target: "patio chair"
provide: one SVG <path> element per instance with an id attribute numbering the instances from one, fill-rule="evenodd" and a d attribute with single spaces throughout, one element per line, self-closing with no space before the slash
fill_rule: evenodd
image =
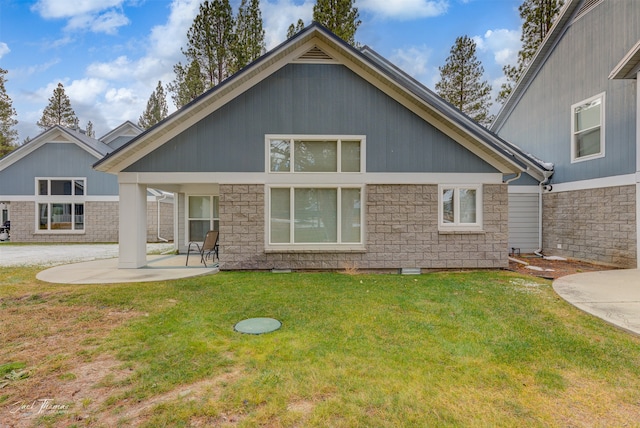
<path id="1" fill-rule="evenodd" d="M 201 257 L 201 261 L 207 268 L 206 260 L 214 257 L 219 260 L 218 254 L 219 252 L 219 244 L 218 246 L 219 232 L 217 231 L 208 231 L 205 236 L 204 240 L 201 245 L 197 242 L 193 241 L 188 243 L 186 266 L 188 266 L 189 255 L 192 250 L 192 244 L 196 247 L 193 251 L 197 250 Z"/>

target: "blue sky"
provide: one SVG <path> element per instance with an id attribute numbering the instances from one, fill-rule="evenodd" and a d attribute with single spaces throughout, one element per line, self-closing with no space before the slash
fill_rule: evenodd
<path id="1" fill-rule="evenodd" d="M 159 80 L 166 84 L 173 80 L 173 65 L 184 59 L 180 48 L 186 46 L 186 34 L 198 10 L 199 0 L 0 0 L 0 67 L 8 70 L 6 88 L 17 112 L 19 138 L 34 137 L 42 131 L 35 125 L 58 83 L 62 82 L 83 129 L 91 119 L 98 138 L 127 120 L 137 122 Z M 444 64 L 456 37 L 466 35 L 475 39 L 478 46 L 478 57 L 485 68 L 485 77 L 496 93 L 504 79 L 502 68 L 506 63 L 515 64 L 519 42 L 521 21 L 517 9 L 523 0 L 356 0 L 362 22 L 356 35 L 357 42 L 369 46 L 430 88 L 439 80 L 438 68 Z M 310 24 L 314 0 L 260 0 L 268 50 L 285 40 L 287 27 L 300 18 Z M 241 0 L 231 0 L 235 14 Z M 175 110 L 169 95 L 170 112 Z"/>

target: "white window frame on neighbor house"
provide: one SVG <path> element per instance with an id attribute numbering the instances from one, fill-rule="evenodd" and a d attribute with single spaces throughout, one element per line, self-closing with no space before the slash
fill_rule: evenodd
<path id="1" fill-rule="evenodd" d="M 187 194 L 185 197 L 185 244 L 191 241 L 196 242 L 202 242 L 207 231 L 212 230 L 219 230 L 219 195 L 191 194 Z M 207 209 L 209 211 L 204 215 L 192 215 L 191 210 L 191 198 L 209 198 Z M 202 236 L 190 236 L 191 232 L 190 223 L 195 221 L 204 222 L 208 222 L 208 226 L 207 230 L 203 230 Z"/>
<path id="2" fill-rule="evenodd" d="M 440 184 L 438 187 L 438 225 L 440 231 L 460 231 L 479 232 L 483 230 L 483 185 L 477 184 L 464 185 L 466 184 L 454 185 Z M 464 195 L 463 190 L 471 190 L 475 191 L 475 201 L 474 222 L 460 217 L 464 210 L 461 207 L 461 195 Z M 445 215 L 445 211 L 449 211 L 445 207 L 445 202 L 451 207 L 453 212 L 449 215 Z M 445 199 L 445 194 L 450 195 L 451 199 Z"/>
<path id="3" fill-rule="evenodd" d="M 266 161 L 265 168 L 269 178 L 266 188 L 265 221 L 266 249 L 277 251 L 360 251 L 364 249 L 365 189 L 362 178 L 365 168 L 365 136 L 305 135 L 267 135 L 265 139 Z M 317 207 L 317 211 L 296 208 L 296 199 L 304 197 L 315 200 L 316 207 L 322 198 L 327 198 L 329 209 L 322 214 L 323 207 Z M 304 164 L 295 156 L 305 149 L 309 151 L 309 164 Z M 317 142 L 318 147 L 310 149 L 296 144 Z M 322 162 L 314 163 L 313 155 L 323 155 Z M 327 227 L 322 216 L 330 216 L 331 222 Z M 284 205 L 278 210 L 273 204 L 280 200 Z M 271 153 L 275 143 L 279 145 L 277 152 Z"/>
<path id="4" fill-rule="evenodd" d="M 39 234 L 84 234 L 86 229 L 85 222 L 85 205 L 87 193 L 86 177 L 35 177 L 35 231 Z M 68 192 L 64 184 L 68 182 Z M 82 213 L 77 215 L 78 208 Z M 46 219 L 46 224 L 41 220 Z"/>
<path id="5" fill-rule="evenodd" d="M 605 155 L 605 94 L 604 92 L 579 102 L 571 106 L 571 163 L 581 162 L 604 157 Z M 595 105 L 599 105 L 599 113 L 598 117 L 599 123 L 588 126 L 581 129 L 576 129 L 579 125 L 576 120 L 578 110 L 595 102 L 599 102 Z M 599 142 L 599 150 L 596 152 L 580 156 L 578 149 L 579 138 L 587 134 L 595 133 L 598 132 Z"/>

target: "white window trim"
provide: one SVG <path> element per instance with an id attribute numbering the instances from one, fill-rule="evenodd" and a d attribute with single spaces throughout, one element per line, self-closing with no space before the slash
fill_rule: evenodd
<path id="1" fill-rule="evenodd" d="M 220 213 L 218 211 L 218 217 L 215 217 L 214 212 L 214 198 L 219 198 L 219 195 L 207 194 L 196 193 L 192 194 L 185 194 L 184 209 L 184 245 L 188 245 L 189 241 L 189 220 L 205 220 L 201 218 L 193 218 L 189 216 L 189 197 L 210 197 L 210 211 L 211 215 L 209 219 L 210 224 L 209 226 L 209 230 L 213 230 L 214 224 L 217 219 L 218 223 L 220 220 L 219 215 Z M 192 241 L 201 243 L 204 241 Z"/>
<path id="2" fill-rule="evenodd" d="M 454 185 L 438 184 L 438 227 L 439 231 L 448 232 L 483 232 L 483 188 L 482 184 L 456 184 Z M 459 207 L 459 189 L 472 189 L 476 190 L 476 223 L 459 223 L 460 208 Z M 443 218 L 443 189 L 454 189 L 454 214 L 456 217 L 454 223 L 444 223 Z"/>
<path id="3" fill-rule="evenodd" d="M 86 234 L 86 227 L 87 183 L 86 177 L 34 177 L 35 196 L 34 200 L 35 204 L 34 227 L 35 234 L 78 234 Z M 72 204 L 72 211 L 75 211 L 75 204 L 83 204 L 84 218 L 83 229 L 75 230 L 75 221 L 71 222 L 73 229 L 50 229 L 51 212 L 51 204 Z M 84 195 L 51 195 L 51 180 L 56 181 L 64 181 L 68 180 L 72 182 L 72 191 L 74 191 L 73 181 L 84 181 Z M 39 216 L 40 216 L 39 207 L 42 204 L 48 204 L 47 210 L 48 214 L 48 218 L 47 229 L 40 229 L 40 225 Z M 39 195 L 39 181 L 46 180 L 48 181 L 47 195 Z"/>
<path id="4" fill-rule="evenodd" d="M 365 187 L 364 185 L 305 185 L 281 184 L 277 185 L 266 186 L 265 209 L 266 216 L 265 231 L 265 250 L 270 251 L 328 251 L 332 252 L 349 251 L 363 251 L 365 248 L 364 244 L 365 240 Z M 336 211 L 338 216 L 337 221 L 337 242 L 333 243 L 271 243 L 271 189 L 276 188 L 280 189 L 287 188 L 290 192 L 290 219 L 294 219 L 295 202 L 294 201 L 294 193 L 296 188 L 314 188 L 337 189 L 337 202 Z M 341 189 L 359 189 L 361 206 L 360 211 L 360 242 L 356 243 L 351 242 L 345 243 L 341 243 L 342 235 L 342 224 L 341 220 L 342 206 Z M 290 221 L 290 238 L 293 242 L 294 234 L 294 221 Z"/>
<path id="5" fill-rule="evenodd" d="M 571 163 L 577 163 L 605 157 L 605 112 L 606 108 L 605 91 L 599 94 L 576 103 L 571 106 Z M 575 128 L 575 109 L 584 104 L 594 101 L 597 99 L 601 99 L 600 117 L 600 152 L 587 156 L 577 157 L 576 144 L 575 139 L 576 135 Z"/>
<path id="6" fill-rule="evenodd" d="M 286 175 L 289 174 L 357 174 L 365 173 L 366 160 L 366 136 L 362 135 L 332 135 L 310 134 L 267 134 L 265 137 L 265 171 L 270 174 Z M 334 140 L 338 142 L 337 151 L 337 163 L 338 171 L 328 172 L 302 172 L 294 170 L 294 157 L 293 140 L 320 141 L 332 141 Z M 289 140 L 291 145 L 290 148 L 290 171 L 271 171 L 271 155 L 270 144 L 271 140 Z M 342 140 L 349 141 L 360 141 L 360 171 L 354 172 L 341 172 L 341 154 L 340 145 Z"/>

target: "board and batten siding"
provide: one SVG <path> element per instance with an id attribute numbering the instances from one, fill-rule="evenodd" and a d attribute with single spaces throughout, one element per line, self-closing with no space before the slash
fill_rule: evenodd
<path id="1" fill-rule="evenodd" d="M 509 208 L 508 213 L 508 220 L 509 233 L 508 244 L 510 253 L 512 248 L 519 249 L 521 253 L 532 253 L 539 249 L 539 193 L 515 193 L 509 192 L 508 199 Z"/>
<path id="2" fill-rule="evenodd" d="M 99 196 L 118 195 L 118 184 L 116 175 L 104 173 L 92 169 L 92 165 L 98 159 L 73 143 L 46 143 L 19 161 L 12 164 L 0 172 L 0 195 L 10 196 L 15 195 L 35 195 L 35 184 L 34 177 L 71 177 L 86 178 L 87 195 Z"/>
<path id="3" fill-rule="evenodd" d="M 279 70 L 127 168 L 126 172 L 265 172 L 265 135 L 366 135 L 366 172 L 392 172 L 396 173 L 429 172 L 494 173 L 494 168 L 343 65 L 331 64 L 289 64 Z"/>
<path id="4" fill-rule="evenodd" d="M 504 125 L 497 131 L 500 136 L 542 159 L 551 161 L 556 165 L 553 183 L 561 183 L 634 173 L 636 169 L 635 137 L 636 133 L 636 80 L 609 80 L 608 75 L 640 38 L 640 0 L 617 0 L 602 2 L 572 23 L 541 69 Z M 571 164 L 571 106 L 601 93 L 605 93 L 605 157 Z"/>

